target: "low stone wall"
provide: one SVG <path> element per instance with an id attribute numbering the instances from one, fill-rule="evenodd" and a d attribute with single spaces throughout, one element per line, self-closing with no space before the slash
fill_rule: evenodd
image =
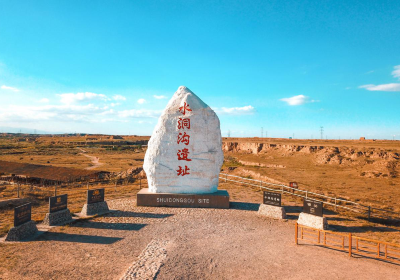
<path id="1" fill-rule="evenodd" d="M 303 213 L 300 213 L 297 223 L 305 226 L 317 229 L 327 230 L 328 228 L 328 223 L 326 218 L 305 213 L 301 212 Z"/>
<path id="2" fill-rule="evenodd" d="M 110 211 L 108 205 L 106 201 L 102 201 L 104 202 L 100 202 L 91 204 L 85 204 L 82 209 L 81 214 L 81 216 L 90 216 L 98 214 L 102 214 L 106 213 Z"/>
<path id="3" fill-rule="evenodd" d="M 258 211 L 258 215 L 260 215 L 275 219 L 286 219 L 286 215 L 285 211 L 283 207 L 268 205 L 264 204 L 260 204 L 259 210 Z"/>
<path id="4" fill-rule="evenodd" d="M 38 232 L 38 230 L 35 222 L 31 220 L 31 221 L 25 223 L 16 227 L 11 228 L 5 240 L 6 241 L 19 241 L 25 239 L 34 235 Z"/>
<path id="5" fill-rule="evenodd" d="M 64 210 L 53 213 L 47 213 L 43 221 L 43 224 L 51 226 L 57 225 L 61 225 L 72 221 L 72 217 L 70 212 L 68 208 Z"/>

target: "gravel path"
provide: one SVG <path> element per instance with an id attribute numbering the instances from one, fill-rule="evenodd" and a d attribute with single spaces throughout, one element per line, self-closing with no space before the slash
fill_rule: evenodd
<path id="1" fill-rule="evenodd" d="M 121 210 L 109 214 L 69 226 L 55 228 L 35 241 L 19 243 L 9 243 L 0 246 L 0 279 L 168 279 L 337 279 L 398 279 L 399 266 L 365 258 L 349 258 L 346 253 L 313 246 L 294 244 L 294 221 L 271 220 L 257 215 L 259 204 L 233 202 L 230 209 L 192 209 L 135 207 L 135 199 L 122 199 L 109 202 L 110 208 Z"/>

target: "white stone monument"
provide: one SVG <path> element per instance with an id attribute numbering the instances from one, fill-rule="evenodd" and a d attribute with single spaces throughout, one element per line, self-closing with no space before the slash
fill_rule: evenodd
<path id="1" fill-rule="evenodd" d="M 197 205 L 200 199 L 207 200 L 206 196 L 212 194 L 219 199 L 222 194 L 227 196 L 229 205 L 229 196 L 226 191 L 218 191 L 219 174 L 223 161 L 222 143 L 219 119 L 215 112 L 196 95 L 185 86 L 181 86 L 175 93 L 159 119 L 148 144 L 143 167 L 147 176 L 149 188 L 142 191 L 138 194 L 138 205 L 144 201 L 139 199 L 139 194 L 164 194 L 169 196 L 153 196 L 156 202 L 164 202 L 163 206 L 180 206 L 181 202 L 184 207 L 208 207 L 204 203 Z M 170 196 L 174 194 L 201 195 L 196 197 L 192 196 Z M 187 204 L 188 199 L 197 199 L 193 204 Z M 141 205 L 146 206 L 156 206 L 154 205 Z"/>

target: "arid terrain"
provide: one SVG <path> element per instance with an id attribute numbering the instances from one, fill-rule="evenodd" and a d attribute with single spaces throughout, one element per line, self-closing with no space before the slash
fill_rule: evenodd
<path id="1" fill-rule="evenodd" d="M 57 194 L 69 193 L 70 212 L 79 212 L 85 201 L 86 188 L 106 187 L 106 200 L 129 199 L 129 211 L 123 207 L 115 206 L 123 215 L 114 220 L 109 216 L 69 226 L 53 229 L 34 242 L 1 244 L 0 248 L 3 278 L 25 279 L 29 275 L 36 275 L 31 279 L 50 278 L 66 278 L 62 268 L 49 272 L 39 264 L 49 261 L 46 257 L 40 257 L 38 250 L 43 250 L 45 244 L 78 260 L 88 262 L 78 264 L 74 274 L 78 279 L 97 275 L 101 279 L 117 279 L 122 274 L 155 236 L 149 234 L 146 224 L 151 220 L 167 223 L 171 220 L 168 215 L 180 217 L 178 213 L 185 212 L 181 225 L 194 226 L 185 218 L 193 216 L 199 225 L 206 227 L 203 234 L 213 236 L 213 227 L 204 223 L 205 219 L 213 220 L 210 210 L 199 210 L 199 214 L 207 212 L 206 217 L 198 216 L 196 210 L 169 210 L 164 213 L 161 209 L 134 208 L 135 195 L 140 188 L 146 186 L 145 174 L 141 170 L 148 137 L 91 135 L 85 136 L 41 136 L 3 135 L 0 139 L 0 161 L 73 168 L 83 170 L 110 172 L 107 179 L 64 183 L 57 186 Z M 221 172 L 271 183 L 288 185 L 292 181 L 299 183 L 299 189 L 345 199 L 375 208 L 392 211 L 387 219 L 369 219 L 363 214 L 358 214 L 327 206 L 325 213 L 331 230 L 339 232 L 353 232 L 355 235 L 400 244 L 400 203 L 398 199 L 400 195 L 400 141 L 342 140 L 311 140 L 256 138 L 223 138 L 223 148 L 225 159 Z M 247 235 L 256 227 L 254 234 L 261 235 L 264 222 L 268 232 L 281 232 L 283 237 L 275 242 L 286 242 L 288 247 L 281 252 L 274 251 L 273 254 L 286 254 L 293 249 L 308 255 L 314 252 L 328 256 L 336 253 L 320 249 L 298 249 L 291 247 L 294 222 L 301 211 L 302 199 L 285 193 L 282 201 L 289 215 L 289 223 L 278 222 L 246 217 L 253 215 L 262 201 L 262 192 L 260 188 L 221 181 L 221 187 L 229 191 L 233 205 L 232 211 L 238 215 L 222 211 L 229 219 L 250 219 L 244 236 L 234 236 L 245 230 L 235 223 L 235 229 L 229 234 L 229 224 L 223 236 L 232 240 L 240 240 L 232 247 L 240 249 L 244 241 L 255 242 L 254 250 L 242 257 L 232 253 L 234 259 L 252 259 L 263 253 L 257 252 L 256 235 Z M 190 259 L 191 266 L 184 266 L 178 255 L 193 248 L 200 251 L 197 257 L 206 260 L 205 252 L 198 247 L 200 243 L 217 242 L 224 237 L 206 239 L 196 237 L 183 247 L 182 242 L 192 235 L 186 229 L 181 232 L 173 242 L 163 245 L 172 247 L 177 255 L 167 255 L 173 261 L 160 267 L 160 280 L 176 272 L 173 267 L 179 264 L 184 274 L 194 267 L 198 270 L 193 273 L 193 277 L 208 278 L 225 278 L 228 268 L 237 265 L 235 261 L 226 261 L 224 267 L 218 268 L 216 264 L 222 256 L 216 253 L 216 260 L 210 259 L 207 264 L 194 258 Z M 42 220 L 48 208 L 48 197 L 54 195 L 55 185 L 33 185 L 21 183 L 19 196 L 33 203 L 33 219 L 38 222 Z M 113 277 L 102 277 L 101 271 L 86 271 L 89 266 L 93 268 L 103 266 L 108 259 L 97 256 L 104 246 L 118 250 L 125 239 L 133 243 L 121 262 L 111 268 L 104 268 L 107 273 L 112 273 Z M 4 236 L 12 225 L 13 209 L 20 202 L 13 202 L 0 209 L 0 236 Z M 17 185 L 4 180 L 0 188 L 0 201 L 17 197 Z M 68 245 L 78 246 L 76 253 L 69 253 Z M 243 267 L 243 273 L 248 273 L 253 266 Z M 90 234 L 82 244 L 79 237 Z M 72 260 L 63 268 L 77 265 Z M 96 244 L 92 253 L 86 246 Z M 275 268 L 282 269 L 283 263 L 277 262 Z M 141 216 L 152 219 L 143 221 L 137 219 Z M 29 258 L 20 251 L 29 250 Z M 27 261 L 31 266 L 25 266 L 20 260 Z M 246 204 L 250 209 L 237 209 Z M 299 279 L 302 275 L 296 274 L 291 278 Z M 210 270 L 202 273 L 205 264 Z M 118 258 L 109 252 L 112 260 Z M 167 227 L 172 231 L 174 223 Z M 357 264 L 359 270 L 365 265 Z M 314 275 L 324 275 L 322 271 Z"/>

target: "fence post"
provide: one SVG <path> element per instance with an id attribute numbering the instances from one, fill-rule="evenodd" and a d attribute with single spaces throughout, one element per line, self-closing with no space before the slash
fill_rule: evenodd
<path id="1" fill-rule="evenodd" d="M 335 196 L 335 211 L 337 211 L 337 198 Z"/>
<path id="2" fill-rule="evenodd" d="M 227 181 L 227 174 L 225 174 L 225 184 Z"/>
<path id="3" fill-rule="evenodd" d="M 117 180 L 115 183 L 115 193 L 117 190 Z"/>
<path id="4" fill-rule="evenodd" d="M 140 190 L 142 188 L 141 185 L 141 176 L 139 179 L 139 184 Z"/>
<path id="5" fill-rule="evenodd" d="M 262 188 L 262 181 L 260 179 L 260 191 Z"/>
<path id="6" fill-rule="evenodd" d="M 380 256 L 380 242 L 378 242 L 377 245 L 377 253 L 379 259 Z"/>
<path id="7" fill-rule="evenodd" d="M 349 236 L 349 257 L 352 257 L 352 234 L 350 231 Z"/>
<path id="8" fill-rule="evenodd" d="M 296 221 L 295 228 L 295 244 L 298 245 L 298 224 Z"/>
<path id="9" fill-rule="evenodd" d="M 306 190 L 306 198 L 308 198 L 308 190 Z"/>
<path id="10" fill-rule="evenodd" d="M 368 206 L 368 221 L 370 221 L 371 211 L 371 206 Z"/>
<path id="11" fill-rule="evenodd" d="M 54 196 L 57 196 L 57 184 L 55 184 Z"/>
<path id="12" fill-rule="evenodd" d="M 281 190 L 282 196 L 284 191 L 283 188 L 283 187 L 282 185 Z"/>
<path id="13" fill-rule="evenodd" d="M 17 184 L 17 195 L 19 199 L 20 197 L 20 184 Z"/>
<path id="14" fill-rule="evenodd" d="M 87 188 L 89 191 L 89 183 L 87 183 Z"/>

